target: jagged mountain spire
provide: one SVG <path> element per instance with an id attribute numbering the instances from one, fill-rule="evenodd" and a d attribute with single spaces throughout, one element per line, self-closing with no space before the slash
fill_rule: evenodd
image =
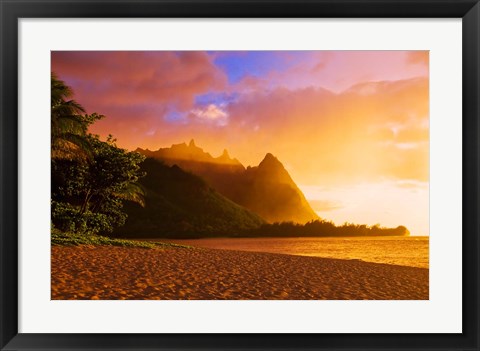
<path id="1" fill-rule="evenodd" d="M 204 151 L 201 147 L 197 146 L 193 137 L 188 144 L 184 142 L 179 144 L 174 144 L 169 148 L 161 148 L 156 151 L 150 151 L 139 149 L 137 151 L 147 156 L 162 160 L 169 164 L 175 164 L 188 170 L 189 166 L 184 162 L 192 162 L 196 164 L 202 164 L 200 163 L 211 164 L 226 165 L 230 167 L 238 168 L 238 170 L 244 170 L 244 166 L 236 159 L 230 158 L 228 151 L 224 150 L 222 155 L 218 157 L 214 157 L 209 153 Z"/>
<path id="2" fill-rule="evenodd" d="M 269 222 L 292 221 L 302 223 L 318 218 L 293 180 L 281 162 L 272 153 L 267 153 L 258 166 L 246 168 L 236 159 L 230 157 L 229 152 L 225 149 L 220 157 L 213 157 L 195 144 L 193 138 L 187 147 L 186 143 L 174 145 L 170 148 L 160 149 L 145 155 L 162 160 L 167 165 L 175 165 L 194 174 L 198 175 L 205 179 L 209 185 L 232 201 L 256 213 Z"/>

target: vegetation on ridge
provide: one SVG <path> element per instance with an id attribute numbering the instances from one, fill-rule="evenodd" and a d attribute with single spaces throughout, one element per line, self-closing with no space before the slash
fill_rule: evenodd
<path id="1" fill-rule="evenodd" d="M 113 235 L 120 237 L 180 237 L 185 238 L 223 236 L 236 236 L 247 230 L 258 228 L 264 221 L 261 217 L 240 206 L 221 195 L 214 190 L 201 178 L 191 173 L 186 172 L 177 166 L 168 166 L 157 160 L 148 157 L 141 165 L 142 170 L 147 175 L 139 181 L 146 190 L 146 208 L 133 204 L 126 204 L 125 208 L 128 216 L 125 226 L 117 229 Z"/>
<path id="2" fill-rule="evenodd" d="M 360 225 L 351 223 L 345 223 L 340 226 L 336 226 L 333 222 L 322 220 L 314 220 L 303 225 L 291 222 L 286 222 L 269 224 L 265 224 L 244 234 L 244 236 L 251 237 L 346 237 L 369 236 L 408 236 L 411 234 L 405 226 L 399 226 L 395 228 L 386 228 L 379 225 L 368 226 L 364 224 Z"/>
<path id="3" fill-rule="evenodd" d="M 268 222 L 275 222 L 292 221 L 300 223 L 305 223 L 311 220 L 319 219 L 318 215 L 312 209 L 302 193 L 280 161 L 270 153 L 266 154 L 265 158 L 258 166 L 245 168 L 237 159 L 231 159 L 226 149 L 221 157 L 215 158 L 196 145 L 193 140 L 188 145 L 185 143 L 173 145 L 169 148 L 165 148 L 155 151 L 136 149 L 143 155 L 157 159 L 170 166 L 177 165 L 182 169 L 201 177 L 213 188 L 222 195 L 239 205 L 255 213 Z"/>

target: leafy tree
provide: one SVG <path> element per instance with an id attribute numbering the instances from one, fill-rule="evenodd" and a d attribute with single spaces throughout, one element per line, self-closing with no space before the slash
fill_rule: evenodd
<path id="1" fill-rule="evenodd" d="M 88 127 L 97 120 L 104 117 L 95 113 L 90 115 L 81 113 L 85 112 L 82 106 L 73 100 L 67 100 L 72 94 L 72 90 L 52 74 L 51 96 L 52 102 L 51 118 L 52 180 L 52 224 L 60 230 L 79 233 L 107 233 L 112 231 L 115 227 L 123 225 L 127 216 L 122 210 L 124 200 L 129 200 L 144 206 L 144 192 L 137 182 L 142 175 L 139 165 L 145 158 L 139 154 L 122 149 L 117 147 L 112 136 L 109 136 L 106 142 L 101 141 L 98 136 L 88 133 Z"/>
<path id="2" fill-rule="evenodd" d="M 123 200 L 133 201 L 144 206 L 144 190 L 136 183 L 143 174 L 140 170 L 139 164 L 143 161 L 144 157 L 136 152 L 128 152 L 115 146 L 111 138 L 106 142 L 99 140 L 98 136 L 88 135 L 86 139 L 90 145 L 92 152 L 92 158 L 86 162 L 64 159 L 53 162 L 52 167 L 52 220 L 54 225 L 61 230 L 84 233 L 109 233 L 116 227 L 125 224 L 126 214 L 122 211 L 123 205 Z"/>

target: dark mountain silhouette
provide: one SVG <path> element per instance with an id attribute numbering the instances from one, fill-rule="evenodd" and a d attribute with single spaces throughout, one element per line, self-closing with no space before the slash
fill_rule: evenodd
<path id="1" fill-rule="evenodd" d="M 245 168 L 238 160 L 230 157 L 227 150 L 219 157 L 215 158 L 195 145 L 193 139 L 188 145 L 184 143 L 174 145 L 170 148 L 165 148 L 154 151 L 139 149 L 137 151 L 149 157 L 161 160 L 169 165 L 177 165 L 181 168 L 202 177 L 217 191 L 234 202 L 254 212 L 269 222 L 278 222 L 291 221 L 299 223 L 305 223 L 311 220 L 319 219 L 306 200 L 303 194 L 294 182 L 280 161 L 270 153 L 266 155 L 263 161 L 256 167 Z"/>
<path id="2" fill-rule="evenodd" d="M 299 223 L 305 223 L 319 218 L 311 208 L 300 189 L 296 185 L 280 161 L 269 152 L 257 167 L 251 167 L 247 168 L 242 177 L 239 177 L 238 183 L 240 191 L 230 195 L 226 194 L 227 197 L 258 214 L 267 221 L 272 222 L 276 222 L 291 221 Z"/>
<path id="3" fill-rule="evenodd" d="M 230 158 L 227 150 L 224 150 L 223 154 L 216 158 L 212 157 L 210 153 L 204 152 L 202 148 L 196 146 L 193 138 L 188 145 L 186 143 L 174 144 L 169 148 L 161 148 L 155 151 L 146 150 L 139 148 L 136 151 L 141 153 L 146 156 L 161 160 L 168 165 L 177 165 L 186 170 L 196 173 L 213 172 L 217 170 L 217 169 L 222 172 L 237 172 L 245 170 L 244 166 L 236 159 Z"/>
<path id="4" fill-rule="evenodd" d="M 125 226 L 117 229 L 113 235 L 119 237 L 134 237 L 138 238 L 159 237 L 172 237 L 181 238 L 224 236 L 236 236 L 247 230 L 257 228 L 265 222 L 259 216 L 227 199 L 213 189 L 201 178 L 193 174 L 186 172 L 177 166 L 168 166 L 157 160 L 148 157 L 140 166 L 147 175 L 139 181 L 146 191 L 146 204 L 144 208 L 136 204 L 127 202 L 124 208 L 128 216 Z"/>

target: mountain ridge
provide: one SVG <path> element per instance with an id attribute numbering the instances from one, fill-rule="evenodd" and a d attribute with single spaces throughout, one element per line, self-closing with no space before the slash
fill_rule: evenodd
<path id="1" fill-rule="evenodd" d="M 235 236 L 243 234 L 247 230 L 255 229 L 266 222 L 259 216 L 226 198 L 213 189 L 200 177 L 185 171 L 176 165 L 170 166 L 152 158 L 147 158 L 141 165 L 141 169 L 147 175 L 139 181 L 146 193 L 145 208 L 133 203 L 126 203 L 124 207 L 128 217 L 124 226 L 115 230 L 114 236 L 120 237 L 141 238 L 162 237 L 187 238 L 225 236 Z"/>
<path id="2" fill-rule="evenodd" d="M 173 160 L 178 161 L 194 161 L 208 163 L 218 164 L 233 165 L 245 168 L 236 158 L 231 158 L 228 152 L 225 148 L 223 152 L 219 157 L 213 157 L 210 153 L 206 152 L 201 148 L 196 145 L 194 139 L 191 139 L 188 145 L 184 142 L 179 144 L 172 144 L 170 148 L 159 148 L 158 150 L 152 151 L 148 149 L 137 148 L 135 151 L 145 155 L 146 156 L 164 160 L 165 161 Z M 165 162 L 168 164 L 171 162 Z"/>
<path id="3" fill-rule="evenodd" d="M 226 148 L 221 156 L 215 158 L 196 145 L 193 139 L 188 143 L 174 144 L 169 148 L 161 148 L 156 151 L 145 150 L 138 148 L 138 152 L 161 161 L 170 166 L 176 165 L 183 169 L 201 177 L 211 186 L 221 194 L 235 203 L 250 210 L 257 214 L 268 222 L 283 222 L 290 221 L 302 224 L 319 218 L 310 206 L 304 195 L 295 183 L 281 162 L 272 153 L 267 153 L 258 166 L 245 168 L 236 158 L 231 158 Z"/>

